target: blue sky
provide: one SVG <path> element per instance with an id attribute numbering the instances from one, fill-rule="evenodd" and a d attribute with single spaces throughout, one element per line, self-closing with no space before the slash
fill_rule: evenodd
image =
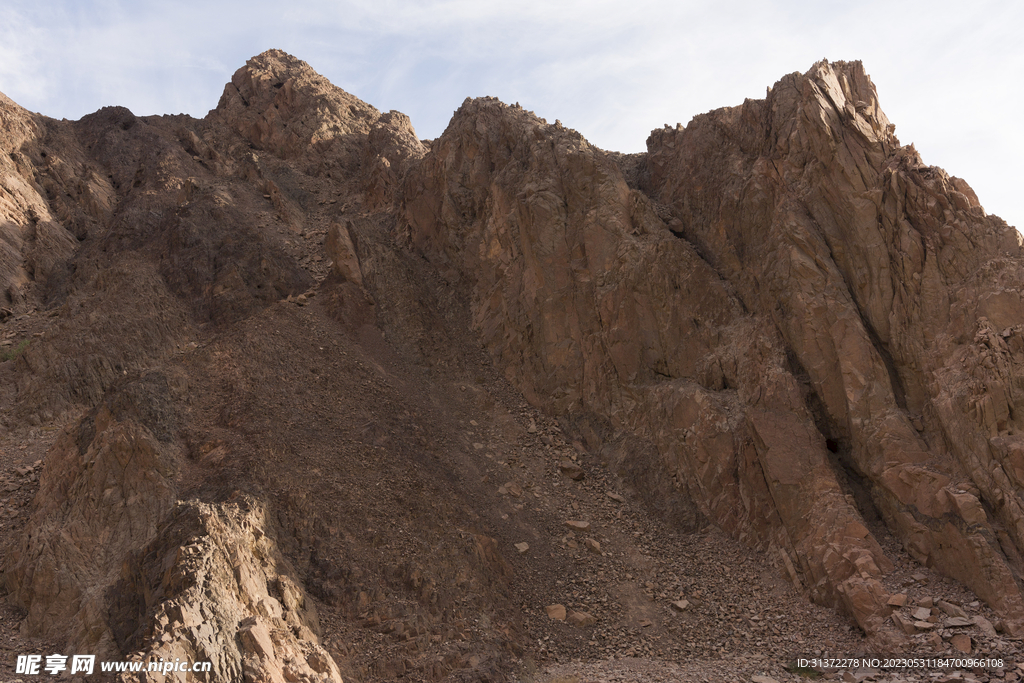
<path id="1" fill-rule="evenodd" d="M 1024 106 L 1024 48 L 1018 34 L 1024 27 L 1024 3 L 1014 1 L 832 2 L 721 0 L 717 2 L 630 0 L 484 2 L 480 0 L 372 0 L 271 2 L 69 0 L 52 2 L 5 0 L 0 15 L 0 90 L 26 108 L 58 118 L 76 119 L 105 105 L 122 104 L 138 114 L 183 113 L 201 117 L 216 104 L 225 83 L 247 59 L 271 47 L 281 48 L 310 63 L 331 81 L 382 110 L 397 109 L 409 115 L 421 138 L 436 138 L 465 97 L 492 95 L 573 127 L 599 147 L 627 152 L 642 151 L 649 131 L 666 123 L 687 122 L 694 114 L 764 96 L 766 88 L 787 72 L 806 71 L 817 59 L 861 59 L 877 87 L 881 103 L 904 145 L 913 142 L 926 162 L 968 180 L 987 210 L 1024 228 L 1024 194 L 1019 160 L 1024 158 L 1024 131 L 1019 123 Z"/>

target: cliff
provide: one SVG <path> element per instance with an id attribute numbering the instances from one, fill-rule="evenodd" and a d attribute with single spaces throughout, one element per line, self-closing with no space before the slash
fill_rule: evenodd
<path id="1" fill-rule="evenodd" d="M 75 122 L 47 120 L 0 98 L 0 330 L 5 338 L 0 443 L 11 468 L 40 459 L 38 479 L 12 490 L 2 573 L 9 600 L 24 612 L 22 634 L 117 658 L 212 661 L 217 679 L 311 680 L 471 677 L 494 680 L 567 655 L 602 658 L 606 640 L 645 654 L 628 625 L 646 621 L 665 639 L 661 657 L 722 642 L 741 649 L 759 599 L 829 607 L 889 652 L 949 648 L 997 651 L 1023 630 L 1024 441 L 1018 408 L 1024 389 L 1024 264 L 1019 233 L 983 210 L 970 187 L 900 144 L 861 63 L 823 62 L 778 81 L 765 96 L 651 133 L 646 154 L 624 156 L 593 147 L 578 133 L 488 97 L 464 102 L 438 140 L 420 142 L 407 116 L 375 110 L 281 51 L 268 51 L 238 71 L 207 118 L 137 116 L 109 107 Z M 763 643 L 781 661 L 815 632 L 765 632 Z M 678 539 L 721 553 L 696 568 Z M 572 628 L 543 608 L 568 601 Z M 830 648 L 858 647 L 855 634 L 834 636 Z M 768 590 L 765 575 L 784 577 L 789 589 Z M 745 606 L 743 619 L 718 607 L 725 600 Z M 963 614 L 939 613 L 939 596 Z M 730 565 L 751 585 L 729 581 Z"/>

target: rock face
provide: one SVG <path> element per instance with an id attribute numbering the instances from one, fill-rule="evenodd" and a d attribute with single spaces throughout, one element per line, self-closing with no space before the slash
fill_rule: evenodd
<path id="1" fill-rule="evenodd" d="M 379 111 L 333 85 L 303 62 L 279 50 L 269 50 L 234 73 L 211 117 L 225 123 L 258 148 L 285 158 L 293 158 L 316 151 L 313 156 L 318 162 L 356 159 L 372 126 L 380 117 Z"/>
<path id="2" fill-rule="evenodd" d="M 625 430 L 655 443 L 664 476 L 671 476 L 706 517 L 752 545 L 779 555 L 792 580 L 821 602 L 845 607 L 868 632 L 878 630 L 890 611 L 880 580 L 892 567 L 862 518 L 879 514 L 915 557 L 963 581 L 1002 610 L 1014 630 L 1024 625 L 1024 608 L 1013 572 L 1022 542 L 1015 460 L 1020 426 L 1013 421 L 1021 335 L 1021 253 L 1018 233 L 982 210 L 967 183 L 922 164 L 913 148 L 901 148 L 860 63 L 822 63 L 778 82 L 765 99 L 699 116 L 687 127 L 653 132 L 636 187 L 631 188 L 613 159 L 574 133 L 492 100 L 467 101 L 406 184 L 406 213 L 411 239 L 438 267 L 455 272 L 473 287 L 473 321 L 488 348 L 524 394 L 554 412 L 598 416 L 614 434 Z M 591 447 L 615 449 L 595 434 Z"/>
<path id="3" fill-rule="evenodd" d="M 861 480 L 883 518 L 915 556 L 972 586 L 983 598 L 1001 606 L 1019 629 L 1024 607 L 1000 548 L 999 535 L 1008 533 L 1015 547 L 1022 544 L 1020 505 L 1009 478 L 1011 444 L 1021 439 L 1011 415 L 1013 371 L 997 367 L 991 336 L 1010 341 L 1024 318 L 1018 289 L 1022 274 L 1019 234 L 997 218 L 985 215 L 967 184 L 923 164 L 912 148 L 900 148 L 861 64 L 818 64 L 804 76 L 789 76 L 774 87 L 766 100 L 698 119 L 684 131 L 657 131 L 651 139 L 649 192 L 671 208 L 682 224 L 678 228 L 734 286 L 748 308 L 767 312 L 820 405 L 817 427 L 842 464 Z M 1013 365 L 1009 346 L 1001 357 Z M 986 514 L 977 494 L 991 507 Z M 709 189 L 718 201 L 707 204 Z"/>
<path id="4" fill-rule="evenodd" d="M 615 526 L 639 504 L 678 535 L 713 525 L 769 559 L 804 596 L 852 616 L 865 632 L 892 647 L 931 628 L 979 628 L 951 645 L 964 653 L 997 636 L 993 622 L 952 602 L 913 602 L 893 587 L 894 547 L 975 591 L 1011 634 L 1024 629 L 1019 577 L 1024 570 L 1024 428 L 1019 407 L 1024 389 L 1024 265 L 1018 233 L 982 209 L 970 187 L 901 146 L 860 63 L 821 63 L 780 80 L 765 97 L 651 133 L 646 154 L 622 156 L 595 148 L 576 132 L 490 98 L 465 101 L 440 139 L 424 145 L 403 113 L 376 111 L 283 52 L 271 50 L 239 69 L 209 117 L 136 117 L 124 108 L 105 108 L 77 122 L 55 122 L 0 99 L 0 342 L 19 351 L 0 363 L 0 445 L 48 445 L 28 524 L 11 531 L 1 523 L 3 587 L 24 612 L 23 631 L 117 659 L 210 661 L 213 680 L 285 681 L 507 679 L 513 662 L 538 643 L 598 642 L 620 617 L 613 605 L 640 605 L 629 623 L 656 630 L 652 600 L 676 620 L 705 619 L 710 598 L 677 577 L 661 577 L 598 599 L 590 577 L 570 591 L 567 581 L 585 566 L 596 576 L 631 555 L 640 567 L 654 562 Z M 743 627 L 770 636 L 753 612 Z"/>
<path id="5" fill-rule="evenodd" d="M 333 273 L 344 281 L 349 281 L 361 286 L 363 281 L 356 250 L 352 241 L 349 228 L 338 223 L 333 223 L 329 229 L 325 244 L 326 250 L 332 261 Z"/>
<path id="6" fill-rule="evenodd" d="M 266 510 L 251 500 L 240 505 L 228 504 L 215 507 L 195 502 L 180 503 L 158 530 L 156 539 L 142 551 L 138 562 L 130 563 L 122 572 L 111 607 L 119 647 L 134 661 L 161 661 L 211 662 L 212 680 L 247 680 L 281 683 L 285 681 L 317 681 L 341 683 L 341 676 L 331 656 L 320 646 L 318 615 L 272 540 L 267 534 Z"/>
<path id="7" fill-rule="evenodd" d="M 177 468 L 175 449 L 159 440 L 133 413 L 153 406 L 128 402 L 143 398 L 140 391 L 106 402 L 82 421 L 75 432 L 65 432 L 48 454 L 31 522 L 33 531 L 7 559 L 8 587 L 29 610 L 24 626 L 33 633 L 66 636 L 83 651 L 110 652 L 113 645 L 107 618 L 107 592 L 128 553 L 151 541 L 158 525 L 174 503 L 173 477 Z"/>

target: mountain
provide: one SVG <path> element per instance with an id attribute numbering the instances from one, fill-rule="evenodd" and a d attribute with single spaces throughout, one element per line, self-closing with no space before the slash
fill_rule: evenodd
<path id="1" fill-rule="evenodd" d="M 375 110 L 283 51 L 270 50 L 238 69 L 208 117 L 140 117 L 111 106 L 75 122 L 47 119 L 0 97 L 0 365 L 4 605 L 0 633 L 8 652 L 89 652 L 110 660 L 211 662 L 213 680 L 522 680 L 581 673 L 597 678 L 609 656 L 629 657 L 669 676 L 786 676 L 794 657 L 816 653 L 971 653 L 1014 657 L 1024 624 L 1021 584 L 1024 514 L 1022 241 L 1015 229 L 984 211 L 970 187 L 900 144 L 861 63 L 822 61 L 775 84 L 764 97 L 652 132 L 646 154 L 624 155 L 597 149 L 572 130 L 491 98 L 466 99 L 438 140 L 420 141 L 406 115 Z"/>

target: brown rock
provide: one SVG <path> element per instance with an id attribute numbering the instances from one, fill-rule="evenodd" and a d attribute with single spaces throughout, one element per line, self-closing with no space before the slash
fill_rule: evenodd
<path id="1" fill-rule="evenodd" d="M 592 626 L 596 624 L 597 620 L 594 616 L 587 612 L 577 611 L 570 611 L 566 619 L 570 624 L 576 627 L 581 628 Z"/>
<path id="2" fill-rule="evenodd" d="M 584 521 L 569 520 L 565 522 L 565 525 L 576 531 L 585 531 L 589 530 L 591 526 L 590 522 Z"/>
<path id="3" fill-rule="evenodd" d="M 247 649 L 255 653 L 260 660 L 275 659 L 275 649 L 269 633 L 265 625 L 257 617 L 250 617 L 239 624 L 239 636 Z"/>
<path id="4" fill-rule="evenodd" d="M 579 465 L 569 460 L 564 460 L 559 463 L 559 471 L 574 481 L 580 481 L 585 477 L 585 473 Z"/>
<path id="5" fill-rule="evenodd" d="M 366 145 L 362 153 L 362 163 L 364 178 L 364 188 L 367 204 L 375 209 L 385 207 L 401 198 L 401 180 L 412 165 L 422 157 L 426 149 L 417 137 L 408 116 L 396 111 L 391 111 L 380 116 L 369 132 Z"/>
<path id="6" fill-rule="evenodd" d="M 681 612 L 686 611 L 690 605 L 689 601 L 683 599 L 671 602 L 670 605 L 674 610 Z"/>
<path id="7" fill-rule="evenodd" d="M 333 272 L 344 281 L 352 282 L 362 287 L 363 281 L 362 273 L 356 250 L 348 226 L 335 221 L 329 228 L 325 244 L 326 250 L 333 263 Z"/>
<path id="8" fill-rule="evenodd" d="M 955 634 L 950 640 L 950 644 L 961 653 L 968 654 L 972 651 L 972 642 L 970 636 L 963 634 Z"/>
<path id="9" fill-rule="evenodd" d="M 601 548 L 601 544 L 593 538 L 588 538 L 584 540 L 585 547 L 591 552 L 600 555 L 602 551 Z"/>
<path id="10" fill-rule="evenodd" d="M 932 611 L 930 609 L 923 607 L 919 607 L 911 611 L 912 617 L 917 620 L 921 621 L 925 621 L 929 619 L 932 615 Z"/>
<path id="11" fill-rule="evenodd" d="M 912 635 L 917 632 L 913 620 L 908 619 L 898 612 L 894 612 L 891 617 L 894 624 L 903 631 L 906 635 Z"/>
<path id="12" fill-rule="evenodd" d="M 838 586 L 845 608 L 865 631 L 874 633 L 881 625 L 883 620 L 887 618 L 893 609 L 887 605 L 888 596 L 878 579 L 854 576 L 847 579 Z"/>
<path id="13" fill-rule="evenodd" d="M 32 530 L 6 559 L 8 588 L 28 611 L 24 627 L 27 632 L 64 637 L 82 651 L 95 650 L 101 641 L 109 638 L 106 590 L 116 579 L 127 554 L 140 550 L 157 535 L 157 525 L 175 504 L 172 480 L 177 465 L 147 429 L 131 418 L 120 419 L 104 405 L 82 423 L 92 439 L 82 442 L 68 433 L 59 438 L 48 454 L 30 523 Z M 102 554 L 88 550 L 102 537 L 107 547 Z M 47 566 L 46 572 L 35 571 L 36 566 Z"/>
<path id="14" fill-rule="evenodd" d="M 298 158 L 308 153 L 313 146 L 334 139 L 337 153 L 360 135 L 368 136 L 372 123 L 381 117 L 376 109 L 334 86 L 305 63 L 279 50 L 269 50 L 251 60 L 234 74 L 211 117 L 224 122 L 259 149 L 266 149 L 286 158 Z M 313 157 L 307 163 L 314 163 Z"/>
<path id="15" fill-rule="evenodd" d="M 963 609 L 958 606 L 943 600 L 938 600 L 937 607 L 950 617 L 962 617 L 966 618 L 967 616 Z"/>
<path id="16" fill-rule="evenodd" d="M 564 621 L 566 618 L 566 608 L 560 604 L 552 604 L 545 608 L 549 618 L 555 620 Z"/>
<path id="17" fill-rule="evenodd" d="M 498 440 L 538 408 L 575 432 L 542 434 L 544 457 L 577 440 L 682 534 L 710 523 L 770 558 L 803 595 L 844 610 L 870 635 L 884 637 L 893 603 L 880 581 L 893 568 L 837 475 L 837 460 L 859 473 L 893 533 L 917 562 L 961 581 L 994 608 L 1011 634 L 1024 626 L 1024 605 L 1010 560 L 1024 552 L 1024 412 L 1020 409 L 1024 356 L 1021 241 L 1013 229 L 983 211 L 971 188 L 898 143 L 862 64 L 821 62 L 782 79 L 764 98 L 699 115 L 686 128 L 653 131 L 646 154 L 620 156 L 597 149 L 575 132 L 489 98 L 466 101 L 429 151 L 400 112 L 380 113 L 280 51 L 269 51 L 239 69 L 208 119 L 141 117 L 112 106 L 75 122 L 48 120 L 0 97 L 0 306 L 6 341 L 31 340 L 4 369 L 3 433 L 30 430 L 33 448 L 53 443 L 28 522 L 3 552 L 4 588 L 26 616 L 22 631 L 87 651 L 144 647 L 162 657 L 218 661 L 217 680 L 333 679 L 336 673 L 317 641 L 318 619 L 298 575 L 326 602 L 342 601 L 337 576 L 355 592 L 361 623 L 380 625 L 411 647 L 357 678 L 501 678 L 504 672 L 481 651 L 429 666 L 412 651 L 428 629 L 496 644 L 495 652 L 516 652 L 522 637 L 468 629 L 445 603 L 471 595 L 473 613 L 510 614 L 515 608 L 498 542 L 437 520 L 481 520 L 475 502 L 498 463 L 464 456 L 450 410 L 490 413 Z M 391 614 L 374 586 L 403 585 L 411 614 Z M 520 502 L 520 524 L 549 521 L 548 501 Z M 503 462 L 525 480 L 540 462 L 523 447 L 523 460 Z M 243 493 L 273 490 L 273 506 Z M 333 274 L 316 251 L 322 234 Z M 521 498 L 523 489 L 511 482 L 498 490 Z M 283 554 L 312 564 L 294 571 Z M 37 474 L 17 482 L 23 495 Z"/>
<path id="18" fill-rule="evenodd" d="M 908 597 L 906 593 L 900 594 L 892 595 L 887 602 L 888 605 L 895 607 L 902 607 L 906 605 Z"/>
<path id="19" fill-rule="evenodd" d="M 999 434 L 1010 422 L 1008 389 L 996 389 L 991 397 L 962 400 L 976 367 L 1001 388 L 1013 385 L 1010 365 L 986 367 L 980 347 L 1006 343 L 997 333 L 973 343 L 978 321 L 953 302 L 976 301 L 999 333 L 1024 317 L 1014 278 L 984 283 L 966 276 L 989 262 L 1021 272 L 1020 250 L 1014 230 L 980 212 L 964 183 L 923 165 L 913 149 L 899 146 L 862 64 L 822 61 L 805 73 L 786 77 L 761 100 L 699 116 L 684 129 L 654 131 L 649 140 L 641 192 L 630 185 L 624 172 L 575 134 L 492 100 L 467 101 L 406 184 L 406 215 L 414 244 L 432 263 L 472 282 L 475 317 L 491 354 L 520 388 L 555 414 L 576 405 L 648 438 L 669 476 L 650 475 L 652 500 L 672 500 L 683 519 L 705 509 L 719 527 L 739 538 L 768 538 L 771 524 L 781 525 L 792 540 L 778 555 L 790 580 L 799 586 L 811 576 L 820 602 L 839 601 L 870 631 L 883 623 L 891 607 L 870 587 L 892 567 L 855 508 L 847 502 L 828 462 L 828 451 L 842 451 L 888 500 L 884 516 L 917 559 L 948 571 L 1022 620 L 1024 603 L 999 548 L 992 545 L 973 493 L 957 492 L 948 476 L 972 453 L 985 453 L 975 475 L 987 499 L 1009 500 L 1014 529 L 1024 529 L 1024 508 L 1014 503 L 1013 484 L 989 476 L 997 462 L 1009 462 L 1016 440 Z M 788 354 L 805 370 L 820 409 L 808 406 L 790 369 L 772 360 Z M 811 413 L 823 411 L 842 434 L 822 434 Z M 526 256 L 518 236 L 525 233 L 547 247 Z M 900 405 L 913 396 L 913 415 L 936 415 L 918 426 Z M 673 480 L 693 483 L 682 490 L 701 499 L 696 507 L 669 484 Z M 463 178 L 479 176 L 479 194 L 466 196 Z M 713 398 L 729 387 L 740 399 L 727 405 Z M 738 470 L 731 464 L 753 459 L 761 467 Z M 566 197 L 587 196 L 586 212 Z M 676 299 L 659 294 L 663 286 L 683 293 Z M 942 225 L 950 245 L 931 237 Z M 955 253 L 953 268 L 934 255 Z M 944 442 L 929 432 L 957 435 Z M 952 513 L 961 525 L 941 522 Z M 717 425 L 733 424 L 727 437 Z M 753 300 L 762 308 L 744 313 Z"/>
<path id="20" fill-rule="evenodd" d="M 291 576 L 292 570 L 262 526 L 266 511 L 250 499 L 238 502 L 249 510 L 245 512 L 233 503 L 216 506 L 195 502 L 179 503 L 137 562 L 126 563 L 121 572 L 118 595 L 111 600 L 111 618 L 117 623 L 131 615 L 139 600 L 154 615 L 154 627 L 142 642 L 144 652 L 171 661 L 177 658 L 199 662 L 205 653 L 221 653 L 214 661 L 213 674 L 218 678 L 230 678 L 229 671 L 247 667 L 253 679 L 284 681 L 291 677 L 341 682 L 341 675 L 332 657 L 319 645 L 320 624 L 315 607 Z M 147 583 L 154 574 L 162 581 L 151 593 Z"/>
<path id="21" fill-rule="evenodd" d="M 991 639 L 997 637 L 997 630 L 989 620 L 979 614 L 971 618 L 970 623 L 976 625 L 982 633 L 984 637 Z"/>

